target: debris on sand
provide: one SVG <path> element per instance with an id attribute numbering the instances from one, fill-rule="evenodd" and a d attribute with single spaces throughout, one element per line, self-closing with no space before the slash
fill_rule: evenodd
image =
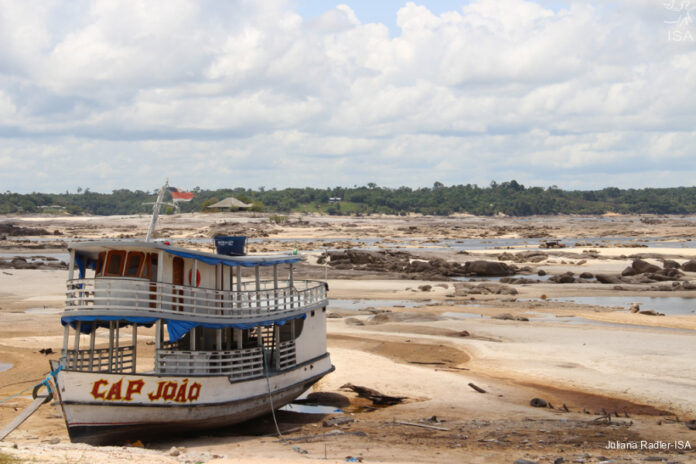
<path id="1" fill-rule="evenodd" d="M 408 397 L 399 397 L 386 395 L 368 387 L 354 385 L 349 383 L 342 385 L 341 389 L 346 389 L 351 390 L 361 397 L 371 400 L 373 404 L 380 405 L 394 405 L 400 403 Z"/>
<path id="2" fill-rule="evenodd" d="M 544 400 L 540 398 L 534 398 L 530 401 L 530 405 L 534 407 L 543 408 L 547 407 L 548 403 Z"/>

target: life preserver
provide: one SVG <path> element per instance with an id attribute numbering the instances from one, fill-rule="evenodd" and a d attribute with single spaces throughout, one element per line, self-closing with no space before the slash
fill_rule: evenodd
<path id="1" fill-rule="evenodd" d="M 199 287 L 201 280 L 201 275 L 199 270 L 196 270 L 196 280 L 195 287 Z M 188 279 L 189 285 L 192 285 L 192 269 L 190 269 L 188 275 Z"/>

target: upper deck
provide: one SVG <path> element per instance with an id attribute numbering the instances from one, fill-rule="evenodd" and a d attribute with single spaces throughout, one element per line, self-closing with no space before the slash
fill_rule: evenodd
<path id="1" fill-rule="evenodd" d="M 131 317 L 152 317 L 210 323 L 249 323 L 297 315 L 326 305 L 326 284 L 318 281 L 294 281 L 292 265 L 301 259 L 292 255 L 230 256 L 169 246 L 165 243 L 129 241 L 74 242 L 69 247 L 71 255 L 64 316 Z M 261 280 L 260 271 L 264 267 L 272 269 L 272 279 Z M 279 278 L 279 267 L 287 270 L 287 277 Z M 86 276 L 89 269 L 94 270 L 94 277 Z"/>

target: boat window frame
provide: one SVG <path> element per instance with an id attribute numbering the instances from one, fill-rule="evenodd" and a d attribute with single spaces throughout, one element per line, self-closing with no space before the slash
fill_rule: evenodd
<path id="1" fill-rule="evenodd" d="M 103 276 L 108 277 L 119 277 L 123 276 L 124 268 L 126 260 L 126 250 L 109 250 L 106 259 L 104 269 Z M 108 272 L 111 264 L 112 257 L 117 255 L 121 257 L 120 273 L 114 273 Z"/>
<path id="2" fill-rule="evenodd" d="M 95 276 L 99 277 L 102 276 L 104 269 L 105 262 L 106 260 L 107 252 L 103 251 L 98 254 L 97 266 L 95 270 Z"/>
<path id="3" fill-rule="evenodd" d="M 138 251 L 131 251 L 127 254 L 122 274 L 125 277 L 134 277 L 136 278 L 141 277 L 141 273 L 143 269 L 146 256 L 144 252 Z M 134 274 L 129 273 L 129 265 L 131 256 L 140 255 L 140 261 L 136 270 Z"/>

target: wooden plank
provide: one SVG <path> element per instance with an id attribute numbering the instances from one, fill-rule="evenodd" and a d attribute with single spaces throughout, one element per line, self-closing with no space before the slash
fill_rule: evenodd
<path id="1" fill-rule="evenodd" d="M 33 414 L 43 404 L 47 397 L 48 396 L 37 396 L 28 407 L 23 410 L 13 421 L 0 431 L 0 441 L 4 440 L 9 434 L 17 428 Z"/>

